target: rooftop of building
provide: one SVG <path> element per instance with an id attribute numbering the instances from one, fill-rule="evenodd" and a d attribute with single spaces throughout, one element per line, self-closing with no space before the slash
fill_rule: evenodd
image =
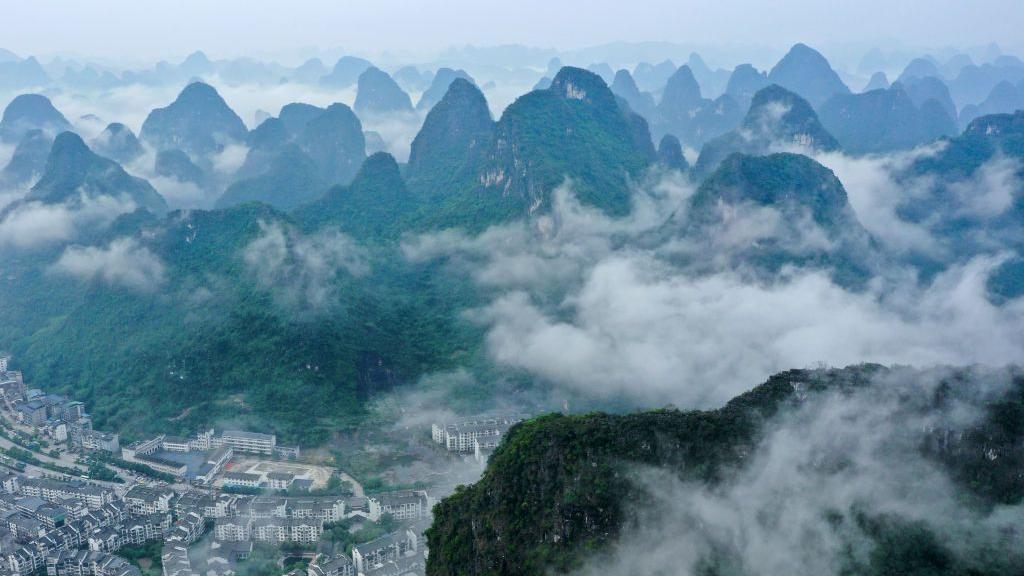
<path id="1" fill-rule="evenodd" d="M 140 485 L 135 485 L 125 494 L 124 498 L 138 499 L 149 502 L 155 502 L 161 499 L 174 495 L 173 489 L 165 488 L 159 488 Z"/>
<path id="2" fill-rule="evenodd" d="M 222 438 L 241 438 L 264 441 L 271 441 L 275 440 L 275 435 L 256 432 L 235 430 L 224 430 L 221 435 Z"/>
<path id="3" fill-rule="evenodd" d="M 226 472 L 223 477 L 228 480 L 253 481 L 258 481 L 261 479 L 261 475 L 244 472 Z"/>

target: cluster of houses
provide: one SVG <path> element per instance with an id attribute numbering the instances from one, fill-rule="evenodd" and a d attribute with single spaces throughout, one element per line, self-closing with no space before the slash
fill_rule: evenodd
<path id="1" fill-rule="evenodd" d="M 9 357 L 0 356 L 0 400 L 17 422 L 29 427 L 58 444 L 65 443 L 76 448 L 86 450 L 95 450 L 116 453 L 120 450 L 118 435 L 107 433 L 93 429 L 91 417 L 86 411 L 83 403 L 59 394 L 48 394 L 38 389 L 28 389 L 25 385 L 21 372 L 9 370 Z"/>
<path id="2" fill-rule="evenodd" d="M 142 545 L 148 541 L 165 539 L 176 534 L 189 534 L 193 537 L 202 532 L 202 519 L 183 516 L 173 523 L 169 498 L 164 494 L 155 497 L 139 485 L 120 498 L 113 489 L 79 481 L 63 481 L 47 478 L 28 478 L 7 472 L 0 483 L 0 551 L 3 559 L 0 574 L 24 576 L 45 570 L 49 576 L 138 576 L 138 568 L 113 554 L 125 545 Z"/>
<path id="3" fill-rule="evenodd" d="M 255 544 L 296 544 L 317 550 L 310 555 L 309 576 L 396 576 L 424 573 L 427 553 L 424 536 L 434 502 L 423 490 L 398 491 L 369 496 L 301 496 L 233 494 L 195 486 L 182 494 L 160 483 L 113 489 L 110 484 L 52 477 L 29 477 L 0 468 L 0 576 L 94 576 L 141 576 L 140 569 L 117 554 L 123 548 L 161 541 L 162 576 L 232 576 L 238 573 L 238 562 L 248 559 Z M 102 450 L 208 488 L 220 477 L 224 486 L 309 490 L 313 480 L 277 470 L 263 474 L 225 471 L 236 452 L 288 460 L 299 458 L 298 447 L 278 446 L 275 435 L 235 430 L 206 430 L 189 439 L 162 435 L 121 448 L 117 435 L 95 431 L 83 404 L 61 395 L 26 389 L 21 373 L 8 370 L 9 359 L 0 354 L 0 401 L 14 420 L 51 439 L 85 450 Z M 462 452 L 492 448 L 515 419 L 499 419 L 441 427 L 442 444 L 452 451 Z M 402 522 L 401 529 L 343 551 L 336 543 L 321 541 L 326 525 L 356 518 L 379 523 L 386 515 Z M 212 527 L 211 537 L 201 538 Z"/>
<path id="4" fill-rule="evenodd" d="M 324 525 L 350 518 L 360 517 L 377 522 L 387 514 L 398 520 L 413 521 L 429 517 L 433 502 L 426 492 L 420 491 L 396 491 L 368 497 L 311 497 L 243 496 L 229 497 L 222 508 L 216 511 L 214 534 L 215 539 L 223 541 L 253 541 L 275 543 L 293 542 L 307 544 L 317 542 L 324 531 Z"/>
<path id="5" fill-rule="evenodd" d="M 193 491 L 179 495 L 168 487 L 135 485 L 120 497 L 113 489 L 80 481 L 64 481 L 48 478 L 30 478 L 10 473 L 0 478 L 0 576 L 27 576 L 45 570 L 49 576 L 140 576 L 137 568 L 115 555 L 122 547 L 162 541 L 161 557 L 164 576 L 230 576 L 237 572 L 237 562 L 247 558 L 255 543 L 317 545 L 327 524 L 356 517 L 378 522 L 387 514 L 405 522 L 403 529 L 352 548 L 351 557 L 338 550 L 316 554 L 309 571 L 315 576 L 384 576 L 422 572 L 426 553 L 422 537 L 434 501 L 423 491 L 400 491 L 365 497 L 311 496 L 304 497 L 260 496 Z M 190 554 L 190 550 L 212 523 L 214 533 L 201 554 Z M 202 557 L 202 566 L 194 565 L 194 557 Z"/>

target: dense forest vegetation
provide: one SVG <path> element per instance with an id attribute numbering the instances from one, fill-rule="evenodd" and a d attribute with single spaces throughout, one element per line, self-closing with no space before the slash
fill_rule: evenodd
<path id="1" fill-rule="evenodd" d="M 774 425 L 791 417 L 795 408 L 837 392 L 841 397 L 868 390 L 878 379 L 920 377 L 907 370 L 864 365 L 844 369 L 794 370 L 781 373 L 717 410 L 705 412 L 669 409 L 628 415 L 591 414 L 575 416 L 547 415 L 515 426 L 493 455 L 481 480 L 439 503 L 429 535 L 430 551 L 428 575 L 501 575 L 570 572 L 611 546 L 636 522 L 645 504 L 655 499 L 631 473 L 641 466 L 661 469 L 686 482 L 723 489 L 742 473 Z M 1024 377 L 1015 373 L 1008 388 L 994 397 L 985 397 L 973 383 L 976 375 L 968 370 L 924 375 L 939 381 L 924 394 L 899 400 L 908 405 L 908 414 L 937 414 L 958 401 L 974 398 L 985 415 L 963 430 L 951 421 L 935 420 L 935 428 L 920 439 L 916 449 L 948 473 L 963 490 L 962 498 L 968 510 L 986 511 L 1001 504 L 1019 504 L 1024 496 L 1024 426 Z M 965 552 L 932 525 L 906 517 L 856 508 L 827 512 L 835 523 L 852 522 L 872 545 L 866 559 L 851 556 L 841 574 L 1009 574 L 1024 569 L 1022 554 L 1001 555 L 981 545 Z M 730 575 L 741 560 L 725 549 L 720 557 L 707 558 L 701 574 Z M 823 470 L 829 470 L 829 455 L 822 454 Z M 899 423 L 892 425 L 897 434 L 902 434 Z"/>

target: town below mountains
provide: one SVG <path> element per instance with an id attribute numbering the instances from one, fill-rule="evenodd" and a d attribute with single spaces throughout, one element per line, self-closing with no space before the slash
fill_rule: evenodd
<path id="1" fill-rule="evenodd" d="M 217 60 L 197 51 L 182 61 L 134 69 L 0 52 L 0 449 L 3 479 L 0 574 L 62 576 L 478 575 L 515 574 L 1024 574 L 1024 379 L 1024 61 L 995 47 L 913 57 L 872 49 L 855 68 L 839 67 L 809 45 L 795 44 L 765 71 L 740 61 L 715 69 L 696 53 L 646 54 L 620 46 L 558 54 L 515 47 L 455 50 L 433 63 L 376 63 L 348 54 L 329 67 L 316 58 L 294 66 L 245 58 Z"/>

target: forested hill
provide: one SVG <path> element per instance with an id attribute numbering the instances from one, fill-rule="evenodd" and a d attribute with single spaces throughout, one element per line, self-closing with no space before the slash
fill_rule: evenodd
<path id="1" fill-rule="evenodd" d="M 695 487 L 704 486 L 726 493 L 771 441 L 769 432 L 798 418 L 797 410 L 837 391 L 840 399 L 877 396 L 879 406 L 893 398 L 902 422 L 892 422 L 893 451 L 907 440 L 915 454 L 905 457 L 940 466 L 958 487 L 956 498 L 966 502 L 964 515 L 979 513 L 999 504 L 1019 504 L 1024 493 L 1024 479 L 1020 472 L 1024 459 L 1024 379 L 1015 374 L 1008 389 L 987 397 L 971 371 L 923 373 L 874 365 L 862 365 L 839 370 L 792 370 L 778 374 L 717 410 L 704 412 L 667 409 L 629 415 L 590 414 L 577 416 L 547 415 L 514 427 L 493 455 L 481 480 L 439 503 L 428 537 L 431 552 L 428 567 L 429 575 L 514 575 L 573 571 L 593 555 L 609 551 L 628 531 L 646 504 L 658 498 L 635 481 L 636 469 L 658 468 Z M 848 529 L 867 541 L 870 552 L 862 562 L 851 556 L 848 574 L 1017 574 L 1024 566 L 1020 557 L 995 558 L 983 547 L 965 550 L 940 530 L 913 518 L 877 512 L 867 501 L 845 510 L 838 496 L 834 508 L 821 512 L 836 524 L 834 538 L 848 537 Z M 852 474 L 857 455 L 819 453 L 811 470 L 799 470 L 799 474 Z M 735 542 L 707 561 L 701 574 L 748 573 L 725 569 L 743 564 L 743 547 Z M 977 404 L 983 415 L 966 427 L 957 427 L 951 414 L 958 403 Z M 892 385 L 895 380 L 925 381 L 919 398 L 905 392 L 919 388 Z M 925 415 L 932 425 L 925 433 L 913 428 Z M 881 380 L 893 388 L 893 395 L 879 388 Z M 927 488 L 907 485 L 907 491 Z M 683 565 L 675 573 L 689 573 Z M 688 548 L 679 540 L 678 550 Z"/>

